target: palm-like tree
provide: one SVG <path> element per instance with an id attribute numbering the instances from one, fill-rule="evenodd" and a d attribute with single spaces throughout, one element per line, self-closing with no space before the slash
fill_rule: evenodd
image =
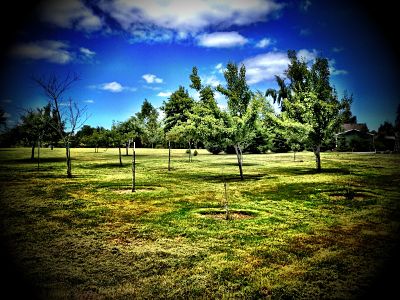
<path id="1" fill-rule="evenodd" d="M 285 109 L 284 110 L 283 100 L 288 98 L 289 89 L 287 85 L 286 87 L 285 79 L 277 75 L 275 75 L 276 81 L 277 83 L 279 88 L 276 90 L 271 88 L 267 89 L 266 93 L 265 94 L 266 97 L 270 96 L 273 98 L 273 102 L 276 103 L 281 106 L 281 110 L 284 111 Z"/>

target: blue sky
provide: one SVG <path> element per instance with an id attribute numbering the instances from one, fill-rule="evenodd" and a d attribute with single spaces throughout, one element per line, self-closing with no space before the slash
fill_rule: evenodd
<path id="1" fill-rule="evenodd" d="M 222 70 L 230 60 L 247 67 L 247 78 L 252 90 L 264 90 L 275 86 L 274 75 L 281 75 L 287 66 L 286 50 L 293 49 L 310 62 L 318 55 L 329 58 L 331 66 L 331 81 L 341 96 L 344 90 L 354 94 L 353 113 L 372 130 L 385 121 L 394 121 L 396 108 L 400 98 L 396 83 L 398 77 L 395 52 L 379 25 L 364 8 L 355 2 L 329 1 L 312 1 L 246 0 L 212 1 L 200 0 L 184 1 L 178 0 L 140 1 L 114 0 L 82 1 L 78 0 L 62 1 L 55 0 L 42 2 L 34 8 L 29 22 L 25 22 L 15 34 L 5 53 L 7 62 L 1 69 L 0 105 L 6 110 L 9 126 L 15 125 L 22 107 L 44 106 L 47 101 L 40 90 L 30 79 L 30 75 L 57 74 L 63 76 L 69 72 L 76 72 L 81 79 L 65 94 L 81 105 L 86 105 L 91 116 L 85 124 L 110 128 L 113 120 L 122 121 L 137 112 L 146 97 L 156 107 L 160 107 L 172 92 L 183 84 L 196 99 L 196 93 L 189 88 L 189 76 L 193 66 L 197 66 L 203 81 L 214 86 L 224 82 Z M 226 100 L 217 93 L 217 99 L 221 107 L 226 106 Z"/>

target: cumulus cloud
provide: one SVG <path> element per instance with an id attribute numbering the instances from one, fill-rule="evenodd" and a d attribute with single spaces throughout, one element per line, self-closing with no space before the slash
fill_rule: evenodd
<path id="1" fill-rule="evenodd" d="M 284 72 L 287 68 L 290 62 L 287 56 L 287 52 L 268 52 L 256 56 L 245 59 L 242 63 L 246 66 L 246 76 L 249 84 L 255 84 L 264 81 L 274 80 L 276 75 L 280 76 L 284 75 Z M 297 57 L 302 60 L 309 64 L 313 63 L 318 56 L 318 52 L 314 49 L 310 50 L 305 49 L 297 50 Z M 336 61 L 333 59 L 329 61 L 329 66 L 331 75 L 344 75 L 348 73 L 346 70 L 340 70 L 335 68 Z"/>
<path id="2" fill-rule="evenodd" d="M 307 28 L 304 28 L 300 29 L 299 35 L 303 37 L 305 37 L 310 36 L 312 32 L 311 33 L 311 29 Z"/>
<path id="3" fill-rule="evenodd" d="M 103 84 L 101 88 L 101 89 L 116 93 L 119 92 L 121 92 L 123 89 L 122 85 L 120 83 L 113 81 L 115 82 L 105 83 Z"/>
<path id="4" fill-rule="evenodd" d="M 341 75 L 345 75 L 348 74 L 348 71 L 343 69 L 336 69 L 335 65 L 336 63 L 335 59 L 331 59 L 330 61 L 329 59 L 329 66 L 330 74 L 333 76 Z"/>
<path id="5" fill-rule="evenodd" d="M 96 53 L 90 49 L 82 47 L 78 48 L 72 48 L 67 42 L 54 40 L 41 40 L 43 41 L 38 41 L 27 43 L 18 44 L 11 49 L 11 54 L 17 57 L 26 59 L 39 60 L 44 60 L 52 63 L 61 64 L 67 64 L 72 62 L 85 63 L 90 62 Z"/>
<path id="6" fill-rule="evenodd" d="M 120 25 L 122 29 L 135 35 L 139 32 L 142 32 L 144 38 L 150 39 L 153 37 L 144 35 L 145 32 L 153 32 L 158 29 L 162 32 L 169 34 L 173 34 L 181 39 L 187 37 L 189 33 L 194 35 L 212 26 L 216 28 L 227 28 L 234 25 L 248 25 L 266 20 L 281 10 L 283 5 L 278 3 L 273 0 L 225 0 L 215 1 L 199 0 L 183 1 L 179 0 L 159 1 L 147 1 L 143 0 L 135 1 L 117 0 L 111 1 L 101 0 L 99 6 L 102 10 L 112 18 Z M 158 37 L 163 36 L 159 34 Z"/>
<path id="7" fill-rule="evenodd" d="M 102 28 L 102 21 L 98 16 L 94 14 L 92 10 L 79 0 L 71 0 L 67 1 L 63 0 L 49 0 L 42 3 L 40 7 L 40 14 L 41 20 L 49 23 L 53 24 L 62 28 L 73 28 L 87 32 L 91 32 L 96 31 Z"/>
<path id="8" fill-rule="evenodd" d="M 81 53 L 85 56 L 89 58 L 93 57 L 96 53 L 97 52 L 91 51 L 91 50 L 87 48 L 82 47 L 79 49 Z"/>
<path id="9" fill-rule="evenodd" d="M 205 76 L 201 78 L 204 85 L 209 85 L 213 87 L 216 87 L 221 84 L 221 83 L 218 78 L 214 75 L 209 75 L 211 76 Z"/>
<path id="10" fill-rule="evenodd" d="M 249 84 L 255 84 L 264 81 L 273 80 L 275 77 L 275 75 L 282 75 L 287 68 L 289 61 L 286 53 L 282 52 L 270 52 L 262 54 L 256 56 L 245 59 L 242 63 L 246 66 L 246 76 Z"/>
<path id="11" fill-rule="evenodd" d="M 228 48 L 245 45 L 249 41 L 237 32 L 233 31 L 231 32 L 216 32 L 208 34 L 203 34 L 198 36 L 198 45 L 205 47 L 222 48 Z"/>
<path id="12" fill-rule="evenodd" d="M 134 87 L 124 86 L 118 82 L 114 81 L 111 82 L 105 83 L 102 84 L 89 86 L 91 88 L 93 88 L 108 91 L 114 93 L 118 93 L 124 91 L 135 91 L 138 89 Z"/>
<path id="13" fill-rule="evenodd" d="M 297 52 L 297 56 L 300 60 L 301 59 L 305 60 L 306 63 L 310 63 L 314 62 L 318 55 L 318 54 L 317 50 L 313 49 L 310 51 L 306 49 L 302 49 L 298 51 Z"/>
<path id="14" fill-rule="evenodd" d="M 170 92 L 159 92 L 157 95 L 157 96 L 162 97 L 168 97 L 172 95 L 172 93 Z"/>
<path id="15" fill-rule="evenodd" d="M 344 49 L 343 47 L 335 47 L 331 49 L 333 50 L 332 51 L 336 53 L 342 52 Z"/>
<path id="16" fill-rule="evenodd" d="M 270 44 L 271 46 L 272 40 L 268 38 L 264 38 L 260 40 L 255 46 L 257 48 L 265 48 L 269 46 Z"/>
<path id="17" fill-rule="evenodd" d="M 301 1 L 299 5 L 300 10 L 304 12 L 307 12 L 311 6 L 312 4 L 313 3 L 309 0 L 304 0 L 306 1 Z"/>
<path id="18" fill-rule="evenodd" d="M 16 45 L 12 50 L 12 54 L 18 57 L 31 59 L 38 60 L 45 60 L 53 63 L 62 64 L 66 64 L 72 61 L 74 56 L 72 52 L 70 52 L 68 44 L 64 42 L 53 40 L 43 40 L 45 41 L 40 41 L 22 44 Z"/>
<path id="19" fill-rule="evenodd" d="M 157 77 L 156 75 L 152 74 L 144 74 L 142 77 L 146 82 L 150 84 L 155 83 L 162 83 L 163 81 L 163 79 Z"/>

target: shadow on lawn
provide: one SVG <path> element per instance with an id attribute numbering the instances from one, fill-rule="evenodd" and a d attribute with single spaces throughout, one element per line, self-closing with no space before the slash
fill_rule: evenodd
<path id="1" fill-rule="evenodd" d="M 273 178 L 275 177 L 271 177 L 266 174 L 244 174 L 244 180 L 242 181 L 239 175 L 240 174 L 227 174 L 223 175 L 219 174 L 209 174 L 205 175 L 200 173 L 199 174 L 191 173 L 189 174 L 179 174 L 179 177 L 181 177 L 186 180 L 191 181 L 191 180 L 200 181 L 206 181 L 215 183 L 232 182 L 240 182 L 253 181 L 260 180 L 263 178 Z"/>
<path id="2" fill-rule="evenodd" d="M 37 157 L 35 157 L 34 160 L 29 159 L 31 158 L 13 159 L 6 160 L 3 162 L 17 164 L 22 163 L 37 164 Z M 40 159 L 40 163 L 50 163 L 65 162 L 67 158 L 63 157 L 41 157 Z M 72 162 L 74 159 L 75 158 L 71 158 Z"/>
<path id="3" fill-rule="evenodd" d="M 83 166 L 82 167 L 90 169 L 97 169 L 110 168 L 114 168 L 118 169 L 120 168 L 131 167 L 131 164 L 126 162 L 122 164 L 122 166 L 117 162 L 115 163 L 103 163 L 91 164 L 87 164 Z M 139 165 L 141 165 L 141 163 L 136 162 L 136 167 Z"/>
<path id="4" fill-rule="evenodd" d="M 323 168 L 319 173 L 316 168 L 307 168 L 291 167 L 289 168 L 271 168 L 271 171 L 279 173 L 283 175 L 305 175 L 326 174 L 331 174 L 346 175 L 350 174 L 350 170 L 346 168 Z"/>

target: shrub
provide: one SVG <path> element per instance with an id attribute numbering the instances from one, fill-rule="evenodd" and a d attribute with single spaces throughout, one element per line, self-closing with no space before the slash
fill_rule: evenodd
<path id="1" fill-rule="evenodd" d="M 223 148 L 221 146 L 217 145 L 208 145 L 207 143 L 206 148 L 210 153 L 211 153 L 215 155 L 216 155 L 223 151 Z"/>

